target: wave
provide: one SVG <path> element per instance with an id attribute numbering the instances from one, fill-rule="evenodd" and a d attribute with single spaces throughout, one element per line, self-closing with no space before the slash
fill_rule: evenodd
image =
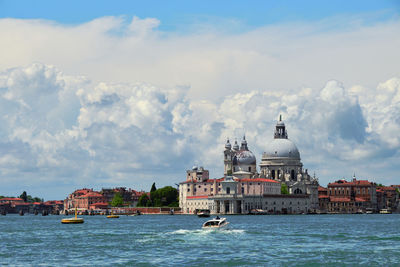
<path id="1" fill-rule="evenodd" d="M 186 235 L 191 234 L 200 235 L 217 234 L 215 233 L 222 234 L 241 234 L 245 233 L 245 230 L 241 229 L 197 229 L 193 230 L 185 229 L 180 229 L 167 233 L 169 234 L 176 235 Z"/>

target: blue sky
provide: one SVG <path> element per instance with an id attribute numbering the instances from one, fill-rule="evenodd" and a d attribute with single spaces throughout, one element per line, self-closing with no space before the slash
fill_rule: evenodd
<path id="1" fill-rule="evenodd" d="M 0 144 L 0 195 L 16 195 L 25 190 L 30 194 L 48 199 L 61 199 L 78 187 L 96 188 L 120 186 L 148 190 L 154 181 L 160 186 L 176 184 L 185 179 L 186 170 L 196 164 L 209 169 L 211 177 L 218 178 L 223 174 L 222 152 L 226 138 L 240 140 L 245 131 L 249 146 L 259 162 L 266 145 L 271 141 L 276 121 L 281 113 L 287 126 L 289 137 L 299 148 L 304 167 L 318 176 L 321 186 L 342 177 L 350 179 L 352 175 L 385 184 L 399 184 L 400 138 L 400 36 L 399 1 L 202 1 L 195 2 L 171 1 L 98 1 L 0 1 Z"/>
<path id="2" fill-rule="evenodd" d="M 177 0 L 173 1 L 116 1 L 112 3 L 104 0 L 72 1 L 4 1 L 0 2 L 0 17 L 8 17 L 26 19 L 46 19 L 68 24 L 83 23 L 102 16 L 118 16 L 122 15 L 144 17 L 156 17 L 161 21 L 160 30 L 173 31 L 181 28 L 183 24 L 189 24 L 196 23 L 200 20 L 218 21 L 222 18 L 237 21 L 247 28 L 252 28 L 277 23 L 297 21 L 317 21 L 327 17 L 340 16 L 344 19 L 348 16 L 357 15 L 369 15 L 372 21 L 389 19 L 399 15 L 400 7 L 400 2 L 392 0 L 375 1 L 371 0 L 362 0 L 348 1 L 344 0 L 332 1 L 293 1 L 288 0 L 280 1 L 229 1 L 225 0 L 219 1 L 193 1 L 185 2 Z"/>

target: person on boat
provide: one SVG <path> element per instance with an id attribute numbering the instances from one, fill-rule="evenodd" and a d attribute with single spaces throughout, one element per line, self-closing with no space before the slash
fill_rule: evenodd
<path id="1" fill-rule="evenodd" d="M 215 219 L 219 220 L 221 218 L 217 215 Z"/>

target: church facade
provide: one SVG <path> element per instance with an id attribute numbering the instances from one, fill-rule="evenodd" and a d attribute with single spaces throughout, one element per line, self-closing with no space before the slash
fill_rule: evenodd
<path id="1" fill-rule="evenodd" d="M 237 141 L 232 145 L 228 138 L 224 150 L 224 177 L 217 179 L 210 179 L 208 171 L 201 167 L 195 167 L 187 171 L 186 181 L 179 183 L 180 206 L 184 214 L 195 214 L 198 210 L 207 209 L 213 214 L 247 214 L 251 213 L 290 214 L 315 212 L 318 208 L 318 182 L 316 178 L 309 175 L 307 170 L 303 169 L 298 149 L 293 142 L 289 140 L 285 125 L 280 118 L 275 128 L 274 138 L 267 146 L 265 151 L 262 155 L 260 166 L 260 172 L 257 172 L 257 163 L 256 158 L 249 148 L 244 135 L 239 148 Z"/>

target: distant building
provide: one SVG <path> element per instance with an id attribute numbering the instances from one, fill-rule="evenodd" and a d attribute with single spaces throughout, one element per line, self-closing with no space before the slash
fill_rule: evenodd
<path id="1" fill-rule="evenodd" d="M 319 185 L 318 190 L 319 208 L 320 212 L 327 213 L 329 209 L 329 206 L 330 198 L 328 194 L 328 189 L 320 186 Z"/>
<path id="2" fill-rule="evenodd" d="M 103 188 L 100 192 L 85 188 L 76 190 L 67 197 L 64 201 L 64 209 L 72 211 L 76 206 L 77 209 L 83 211 L 98 210 L 102 210 L 110 208 L 110 204 L 112 201 L 116 193 L 120 193 L 125 203 L 129 203 L 130 206 L 136 206 L 137 203 L 140 196 L 146 192 L 141 191 L 141 192 L 123 187 L 118 187 L 116 188 Z"/>
<path id="3" fill-rule="evenodd" d="M 37 212 L 40 213 L 44 211 L 48 213 L 58 213 L 63 210 L 63 201 L 57 201 L 35 202 L 25 202 L 20 198 L 2 198 L 0 201 L 0 212 L 11 213 L 17 213 L 21 212 L 26 213 L 33 213 Z"/>
<path id="4" fill-rule="evenodd" d="M 260 174 L 256 168 L 256 158 L 249 148 L 245 137 L 243 137 L 240 148 L 236 140 L 233 147 L 228 139 L 225 145 L 224 154 L 224 177 L 217 179 L 209 179 L 209 172 L 202 167 L 195 167 L 187 171 L 186 181 L 179 184 L 179 194 L 180 205 L 183 213 L 191 214 L 201 209 L 208 209 L 215 214 L 245 214 L 253 212 L 282 213 L 303 213 L 314 212 L 319 208 L 318 195 L 318 181 L 308 175 L 307 171 L 303 170 L 299 152 L 293 142 L 288 139 L 284 124 L 281 119 L 277 123 L 273 141 L 269 144 L 260 164 Z M 281 194 L 282 183 L 288 188 L 289 194 Z"/>
<path id="5" fill-rule="evenodd" d="M 106 202 L 110 203 L 113 199 L 116 193 L 118 193 L 122 196 L 124 203 L 128 203 L 132 207 L 136 206 L 141 195 L 146 193 L 143 191 L 137 191 L 130 188 L 126 190 L 126 187 L 118 187 L 116 188 L 104 188 L 99 192 L 106 198 Z"/>
<path id="6" fill-rule="evenodd" d="M 333 183 L 329 183 L 327 191 L 329 196 L 328 212 L 336 213 L 349 213 L 364 212 L 368 209 L 377 210 L 377 199 L 376 184 L 365 180 L 357 180 L 354 175 L 352 182 L 344 180 L 339 180 Z"/>
<path id="7" fill-rule="evenodd" d="M 79 210 L 90 210 L 92 205 L 92 207 L 93 207 L 100 204 L 102 205 L 106 204 L 108 207 L 108 203 L 106 201 L 106 197 L 99 193 L 100 192 L 93 191 L 93 189 L 89 189 L 85 188 L 84 189 L 80 189 L 76 190 L 71 194 L 68 195 L 67 199 L 64 200 L 64 209 L 67 210 L 71 211 L 76 208 L 75 207 Z"/>
<path id="8" fill-rule="evenodd" d="M 377 202 L 378 210 L 385 209 L 387 209 L 393 212 L 398 210 L 399 194 L 395 186 L 378 186 L 376 191 L 377 193 Z"/>

